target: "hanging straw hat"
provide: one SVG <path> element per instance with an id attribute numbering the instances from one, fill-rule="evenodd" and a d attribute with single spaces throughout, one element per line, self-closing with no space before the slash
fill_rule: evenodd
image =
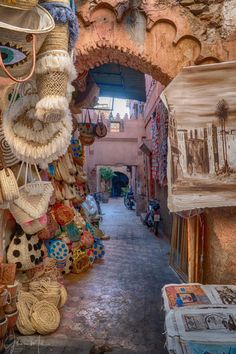
<path id="1" fill-rule="evenodd" d="M 20 1 L 14 1 L 15 4 L 23 7 L 23 3 L 29 4 L 30 10 L 26 11 L 11 7 L 0 6 L 1 14 L 0 28 L 1 34 L 1 45 L 0 68 L 0 76 L 9 77 L 14 81 L 21 82 L 28 80 L 33 75 L 36 61 L 36 56 L 49 32 L 56 26 L 51 15 L 44 8 L 37 6 L 32 8 L 32 0 L 22 0 Z M 7 1 L 0 0 L 0 5 L 12 3 L 13 1 Z"/>
<path id="2" fill-rule="evenodd" d="M 25 10 L 32 10 L 37 4 L 38 6 L 38 0 L 0 0 L 0 6 L 14 8 L 14 9 Z"/>

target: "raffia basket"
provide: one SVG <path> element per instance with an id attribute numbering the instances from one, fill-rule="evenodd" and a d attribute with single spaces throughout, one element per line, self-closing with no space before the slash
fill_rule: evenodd
<path id="1" fill-rule="evenodd" d="M 17 322 L 16 324 L 19 331 L 22 335 L 31 335 L 35 333 L 36 331 L 30 320 L 30 311 L 33 305 L 37 303 L 38 301 L 36 297 L 29 293 L 24 291 L 20 291 L 18 295 L 17 307 L 18 311 L 18 317 Z"/>
<path id="2" fill-rule="evenodd" d="M 4 201 L 7 202 L 11 202 L 15 200 L 20 197 L 18 185 L 15 177 L 11 169 L 9 168 L 4 168 L 4 169 L 0 171 L 0 181 L 2 196 Z"/>
<path id="3" fill-rule="evenodd" d="M 68 296 L 66 288 L 62 285 L 61 284 L 60 291 L 60 297 L 59 308 L 62 308 L 65 304 L 67 302 Z"/>
<path id="4" fill-rule="evenodd" d="M 38 0 L 0 0 L 0 6 L 9 7 L 22 10 L 29 10 L 33 9 L 37 4 L 38 6 Z"/>
<path id="5" fill-rule="evenodd" d="M 40 50 L 39 54 L 40 56 L 45 53 L 50 52 L 54 50 L 68 51 L 69 30 L 67 24 L 64 25 L 60 24 L 56 24 L 55 28 L 49 33 L 44 42 Z"/>
<path id="6" fill-rule="evenodd" d="M 43 98 L 47 96 L 64 96 L 66 95 L 68 79 L 68 74 L 65 72 L 54 71 L 49 73 L 40 75 L 37 76 L 37 82 L 39 97 Z"/>
<path id="7" fill-rule="evenodd" d="M 50 303 L 53 304 L 58 307 L 61 297 L 61 286 L 57 281 L 53 281 L 49 280 L 39 279 L 39 280 L 31 282 L 29 285 L 29 291 L 39 300 L 46 300 Z"/>
<path id="8" fill-rule="evenodd" d="M 33 326 L 39 334 L 45 335 L 54 332 L 59 327 L 60 323 L 60 314 L 56 306 L 52 304 L 51 304 L 45 300 L 43 300 L 34 304 L 30 312 L 30 319 Z"/>
<path id="9" fill-rule="evenodd" d="M 51 31 L 45 40 L 40 50 L 36 67 L 36 81 L 40 100 L 36 106 L 36 115 L 39 120 L 46 122 L 53 122 L 61 120 L 65 116 L 68 109 L 67 91 L 69 80 L 69 76 L 71 64 L 71 60 L 68 52 L 69 40 L 69 31 L 68 24 L 56 24 L 55 28 Z"/>

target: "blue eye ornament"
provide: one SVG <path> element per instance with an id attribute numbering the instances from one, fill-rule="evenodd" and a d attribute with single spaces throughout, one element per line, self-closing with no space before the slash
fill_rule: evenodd
<path id="1" fill-rule="evenodd" d="M 27 59 L 28 53 L 25 52 L 21 49 L 23 48 L 17 48 L 17 46 L 16 45 L 11 47 L 9 43 L 7 43 L 4 45 L 0 43 L 0 53 L 2 57 L 3 63 L 6 67 L 7 66 L 13 67 L 14 65 L 23 64 Z"/>

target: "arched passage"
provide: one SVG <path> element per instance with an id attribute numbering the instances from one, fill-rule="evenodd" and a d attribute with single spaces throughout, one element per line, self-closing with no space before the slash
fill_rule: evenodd
<path id="1" fill-rule="evenodd" d="M 139 1 L 139 5 L 133 7 L 128 0 L 92 1 L 90 0 L 79 6 L 78 15 L 80 23 L 80 39 L 77 46 L 77 69 L 80 74 L 102 64 L 111 62 L 130 67 L 150 75 L 156 80 L 166 86 L 184 66 L 212 63 L 227 60 L 227 53 L 222 48 L 222 40 L 217 36 L 206 39 L 204 33 L 206 29 L 201 21 L 180 4 L 168 4 L 164 5 L 158 1 Z"/>
<path id="2" fill-rule="evenodd" d="M 115 175 L 112 179 L 112 197 L 120 197 L 122 196 L 123 188 L 127 188 L 129 185 L 129 180 L 128 176 L 123 173 L 118 171 L 114 171 Z"/>

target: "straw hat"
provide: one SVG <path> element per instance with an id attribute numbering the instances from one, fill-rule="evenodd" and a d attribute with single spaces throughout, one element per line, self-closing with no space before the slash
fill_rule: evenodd
<path id="1" fill-rule="evenodd" d="M 30 10 L 34 8 L 38 3 L 38 0 L 0 0 L 0 6 L 14 8 L 14 9 L 25 10 Z"/>
<path id="2" fill-rule="evenodd" d="M 15 7 L 9 7 L 9 4 L 14 1 L 7 0 L 0 0 L 1 19 L 0 23 L 1 39 L 1 50 L 3 63 L 0 63 L 0 76 L 9 77 L 15 81 L 19 80 L 23 81 L 30 78 L 34 71 L 36 60 L 36 56 L 49 32 L 54 29 L 55 25 L 53 18 L 45 9 L 39 6 L 32 7 L 33 0 L 27 0 L 15 1 L 13 6 L 18 6 L 22 9 Z M 28 11 L 22 11 L 24 2 L 30 5 Z"/>

